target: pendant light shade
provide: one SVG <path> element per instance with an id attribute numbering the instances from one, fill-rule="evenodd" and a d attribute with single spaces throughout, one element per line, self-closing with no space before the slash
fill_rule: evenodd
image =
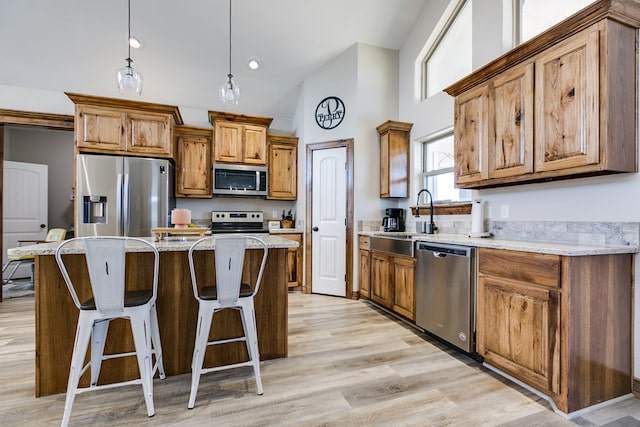
<path id="1" fill-rule="evenodd" d="M 219 86 L 219 97 L 220 101 L 224 104 L 231 105 L 236 105 L 239 103 L 240 93 L 240 89 L 238 85 L 234 83 L 232 74 L 231 69 L 231 54 L 232 50 L 231 45 L 231 0 L 229 0 L 229 71 L 226 82 Z"/>
<path id="2" fill-rule="evenodd" d="M 127 40 L 128 52 L 128 56 L 125 60 L 127 64 L 126 66 L 117 70 L 116 74 L 116 78 L 119 92 L 124 94 L 131 95 L 135 94 L 140 96 L 143 86 L 143 78 L 141 74 L 132 67 L 133 60 L 131 58 L 131 47 L 130 43 L 131 37 L 131 1 L 128 0 L 128 36 Z"/>

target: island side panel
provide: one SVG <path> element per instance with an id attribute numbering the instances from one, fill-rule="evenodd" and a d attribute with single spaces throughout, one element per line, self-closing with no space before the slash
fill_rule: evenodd
<path id="1" fill-rule="evenodd" d="M 53 256 L 36 256 L 36 397 L 65 392 L 78 314 Z M 190 373 L 197 317 L 197 302 L 193 296 L 186 251 L 181 251 L 161 252 L 157 306 L 165 369 L 168 375 Z M 262 360 L 287 356 L 287 304 L 286 249 L 270 249 L 260 291 L 255 300 L 260 351 Z M 118 360 L 105 361 L 100 377 L 100 384 L 138 377 L 135 357 Z M 128 320 L 115 320 L 110 327 L 106 348 L 108 352 L 119 351 L 132 351 L 133 347 Z M 246 359 L 245 347 L 241 344 L 223 347 L 217 346 L 208 351 L 206 365 L 214 365 Z M 236 312 L 217 314 L 213 324 L 211 336 L 219 337 L 241 332 L 240 321 Z M 127 271 L 128 279 L 138 279 L 150 276 L 152 264 L 144 257 L 150 254 L 128 253 L 128 259 L 134 267 Z M 80 289 L 90 289 L 83 255 L 74 255 L 68 266 L 72 275 L 78 277 Z M 261 251 L 248 251 L 245 261 L 246 268 L 251 271 L 257 268 Z M 86 385 L 89 378 L 87 373 L 80 384 Z"/>

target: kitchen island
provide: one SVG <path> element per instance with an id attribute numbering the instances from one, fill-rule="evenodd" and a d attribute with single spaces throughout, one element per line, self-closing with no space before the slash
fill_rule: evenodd
<path id="1" fill-rule="evenodd" d="M 58 242 L 8 249 L 10 254 L 35 254 L 35 296 L 36 340 L 35 397 L 64 392 L 66 388 L 78 314 L 54 257 Z M 188 249 L 196 238 L 178 238 L 153 243 L 160 252 L 157 309 L 166 375 L 190 374 L 196 327 L 198 304 L 193 295 L 188 260 Z M 258 337 L 261 360 L 287 357 L 287 249 L 298 246 L 296 242 L 276 236 L 260 235 L 269 249 L 261 286 L 255 300 Z M 127 251 L 127 280 L 135 291 L 135 286 L 148 287 L 142 279 L 151 277 L 153 270 L 152 253 L 128 246 Z M 139 377 L 135 357 L 104 361 L 99 383 L 109 383 Z M 247 360 L 244 343 L 233 343 L 228 345 L 209 347 L 204 366 L 214 366 Z M 118 319 L 111 323 L 104 353 L 134 350 L 129 321 Z M 241 319 L 236 311 L 227 310 L 215 315 L 211 336 L 216 340 L 242 335 Z M 76 282 L 81 300 L 88 294 L 90 287 L 82 248 L 78 247 L 77 253 L 69 255 L 67 265 L 71 278 Z M 252 284 L 259 268 L 262 252 L 249 246 L 245 259 L 245 279 L 251 278 Z M 198 278 L 205 274 L 213 279 L 213 266 L 202 263 L 204 250 L 194 256 Z M 81 384 L 88 385 L 88 373 L 81 378 Z"/>

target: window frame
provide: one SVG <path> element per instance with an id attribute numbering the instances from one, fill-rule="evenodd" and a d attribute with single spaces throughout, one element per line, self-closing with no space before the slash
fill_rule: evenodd
<path id="1" fill-rule="evenodd" d="M 523 40 L 523 33 L 522 35 L 523 25 L 522 20 L 523 16 L 522 12 L 523 4 L 525 0 L 512 0 L 512 21 L 513 41 L 514 47 L 516 47 L 531 39 L 536 37 L 537 35 L 532 36 L 525 40 Z M 557 24 L 563 20 L 585 8 L 596 2 L 596 0 L 590 0 L 587 4 L 583 6 L 579 9 L 573 12 L 569 15 L 564 17 L 552 24 L 550 28 Z"/>
<path id="2" fill-rule="evenodd" d="M 429 98 L 428 93 L 427 64 L 431 57 L 435 52 L 457 18 L 462 10 L 467 4 L 471 4 L 471 0 L 452 0 L 457 2 L 433 41 L 422 58 L 420 68 L 421 78 L 420 98 L 422 102 Z M 520 0 L 513 0 L 514 2 Z"/>
<path id="3" fill-rule="evenodd" d="M 438 131 L 432 133 L 416 141 L 422 144 L 421 150 L 421 180 L 423 188 L 427 188 L 433 194 L 433 190 L 429 185 L 429 178 L 440 175 L 454 173 L 455 166 L 434 170 L 436 171 L 427 171 L 427 148 L 428 144 L 450 137 L 454 137 L 454 126 L 449 126 Z M 434 198 L 434 203 L 441 205 L 458 205 L 462 203 L 471 203 L 472 199 L 472 195 L 469 190 L 469 198 L 462 200 L 439 200 Z M 451 152 L 452 156 L 455 156 L 455 152 Z"/>

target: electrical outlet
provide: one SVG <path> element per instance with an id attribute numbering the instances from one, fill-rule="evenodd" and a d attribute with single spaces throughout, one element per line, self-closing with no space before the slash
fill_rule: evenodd
<path id="1" fill-rule="evenodd" d="M 274 219 L 278 218 L 278 212 L 277 210 L 273 210 L 272 213 L 272 217 L 270 218 Z"/>
<path id="2" fill-rule="evenodd" d="M 509 218 L 509 205 L 501 205 L 501 217 L 502 219 L 506 219 Z"/>

